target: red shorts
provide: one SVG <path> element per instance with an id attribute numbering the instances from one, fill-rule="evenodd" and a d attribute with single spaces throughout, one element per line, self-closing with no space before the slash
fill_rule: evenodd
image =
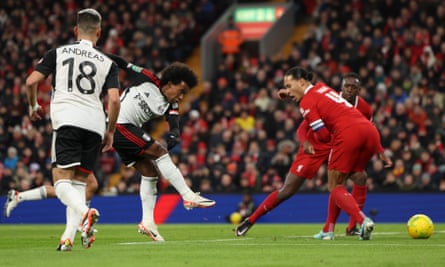
<path id="1" fill-rule="evenodd" d="M 346 129 L 339 133 L 334 135 L 331 157 L 330 157 L 328 165 L 328 170 L 336 170 L 343 173 L 358 172 L 364 171 L 367 164 L 373 155 L 377 153 L 380 146 L 380 135 L 374 125 L 370 123 L 361 123 Z"/>
<path id="2" fill-rule="evenodd" d="M 305 154 L 301 145 L 298 152 L 289 170 L 289 172 L 297 176 L 307 179 L 312 179 L 317 173 L 321 165 L 328 160 L 330 152 L 330 148 L 319 149 L 315 149 L 315 154 Z"/>

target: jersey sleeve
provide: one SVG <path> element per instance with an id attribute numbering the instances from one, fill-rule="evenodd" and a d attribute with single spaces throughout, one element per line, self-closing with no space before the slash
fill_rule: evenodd
<path id="1" fill-rule="evenodd" d="M 116 64 L 114 63 L 111 64 L 110 70 L 107 76 L 106 80 L 104 84 L 104 89 L 115 88 L 120 88 L 118 73 L 118 68 Z"/>
<path id="2" fill-rule="evenodd" d="M 316 108 L 315 102 L 311 101 L 312 97 L 308 95 L 307 98 L 303 99 L 300 103 L 300 111 L 303 116 L 303 117 L 307 122 L 314 132 L 316 132 L 322 128 L 325 127 L 324 123 Z"/>
<path id="3" fill-rule="evenodd" d="M 47 76 L 54 72 L 56 68 L 56 49 L 50 49 L 45 55 L 38 63 L 35 68 L 35 70 Z"/>
<path id="4" fill-rule="evenodd" d="M 105 54 L 116 63 L 120 69 L 124 70 L 129 76 L 129 79 L 135 84 L 143 83 L 148 81 L 153 83 L 157 86 L 159 87 L 160 83 L 159 78 L 153 73 L 147 69 L 133 64 L 133 63 L 127 61 L 121 57 L 117 56 L 118 55 L 108 54 L 109 53 Z"/>
<path id="5" fill-rule="evenodd" d="M 179 107 L 178 103 L 174 103 L 170 105 L 170 108 L 165 116 L 168 123 L 169 124 L 170 132 L 174 132 L 178 137 L 180 133 L 179 126 Z"/>
<path id="6" fill-rule="evenodd" d="M 306 95 L 307 98 L 302 100 L 300 103 L 300 111 L 304 118 L 307 122 L 312 130 L 319 141 L 324 142 L 328 142 L 330 139 L 330 132 L 326 127 L 317 110 L 316 103 L 316 99 L 311 98 L 311 95 Z"/>
<path id="7" fill-rule="evenodd" d="M 107 56 L 116 63 L 119 68 L 125 70 L 131 66 L 132 64 L 128 62 L 124 59 L 123 58 L 113 54 L 106 53 Z"/>
<path id="8" fill-rule="evenodd" d="M 363 98 L 359 97 L 357 109 L 365 116 L 368 120 L 373 121 L 373 112 L 372 108 Z"/>
<path id="9" fill-rule="evenodd" d="M 304 143 L 307 139 L 307 134 L 309 130 L 309 126 L 306 120 L 303 120 L 300 124 L 297 130 L 297 137 L 300 143 Z"/>

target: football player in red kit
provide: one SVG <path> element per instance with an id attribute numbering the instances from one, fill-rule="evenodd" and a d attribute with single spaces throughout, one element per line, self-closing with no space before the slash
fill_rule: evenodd
<path id="1" fill-rule="evenodd" d="M 308 129 L 308 120 L 304 120 L 300 125 L 297 131 L 301 146 L 298 153 L 290 169 L 284 185 L 281 189 L 273 192 L 262 202 L 254 213 L 235 228 L 235 235 L 238 236 L 244 235 L 256 221 L 260 217 L 297 192 L 306 179 L 311 179 L 315 174 L 320 166 L 329 156 L 331 145 L 328 139 L 324 140 L 320 140 L 313 134 L 315 133 L 312 129 Z M 357 101 L 354 106 L 357 108 L 363 106 L 362 110 L 364 116 L 370 119 L 372 112 L 369 105 L 360 105 Z M 292 96 L 289 87 L 278 91 L 279 98 L 283 99 L 288 96 Z M 364 231 L 362 239 L 369 239 L 370 231 L 372 227 L 370 222 L 368 228 Z M 339 97 L 337 93 L 331 89 L 335 96 L 337 102 L 346 102 L 343 98 Z M 305 77 L 307 82 L 307 86 L 310 86 L 311 75 L 305 72 Z M 349 87 L 348 83 L 351 82 L 351 77 L 346 76 L 343 85 Z M 364 223 L 363 215 L 358 222 Z M 353 107 L 350 104 L 348 108 Z M 358 218 L 359 216 L 354 216 Z"/>
<path id="2" fill-rule="evenodd" d="M 364 117 L 372 121 L 372 116 L 373 112 L 371 106 L 362 98 L 358 95 L 361 85 L 360 77 L 355 73 L 349 73 L 343 77 L 340 96 L 346 100 L 362 113 Z M 313 237 L 316 239 L 322 239 L 329 240 L 334 238 L 335 225 L 340 213 L 339 207 L 332 203 L 328 203 L 328 210 L 326 222 L 322 230 Z M 357 172 L 349 177 L 354 183 L 352 190 L 352 195 L 356 201 L 360 209 L 362 210 L 366 201 L 367 189 L 366 181 L 367 177 L 366 173 L 364 172 Z M 353 216 L 350 216 L 349 224 L 346 229 L 346 235 L 359 235 L 359 231 L 356 226 L 357 222 Z"/>
<path id="3" fill-rule="evenodd" d="M 284 84 L 288 94 L 293 100 L 299 103 L 301 113 L 312 129 L 317 139 L 323 142 L 331 141 L 332 147 L 331 153 L 328 163 L 328 188 L 330 192 L 329 205 L 334 205 L 338 207 L 338 211 L 343 210 L 360 224 L 360 240 L 369 240 L 374 227 L 374 222 L 363 214 L 354 198 L 346 191 L 345 184 L 347 178 L 354 173 L 362 173 L 371 157 L 376 153 L 385 162 L 385 166 L 391 166 L 393 162 L 385 155 L 380 142 L 380 136 L 375 126 L 347 101 L 331 88 L 322 83 L 311 84 L 312 74 L 301 68 L 295 67 L 287 71 L 284 80 Z"/>

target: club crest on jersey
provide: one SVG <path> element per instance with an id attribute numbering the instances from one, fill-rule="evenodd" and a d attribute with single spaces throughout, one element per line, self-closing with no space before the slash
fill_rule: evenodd
<path id="1" fill-rule="evenodd" d="M 164 114 L 168 108 L 169 107 L 169 103 L 166 104 L 165 104 L 158 106 L 158 107 L 157 109 L 159 114 Z"/>
<path id="2" fill-rule="evenodd" d="M 300 107 L 300 112 L 304 118 L 310 111 L 310 109 L 306 109 L 306 110 Z"/>

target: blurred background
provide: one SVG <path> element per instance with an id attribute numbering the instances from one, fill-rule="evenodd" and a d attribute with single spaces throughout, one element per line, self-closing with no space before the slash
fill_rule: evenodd
<path id="1" fill-rule="evenodd" d="M 199 74 L 200 83 L 181 104 L 181 143 L 171 151 L 172 157 L 193 190 L 203 194 L 234 195 L 233 211 L 242 197 L 242 193 L 254 194 L 260 201 L 262 195 L 281 187 L 299 144 L 295 132 L 302 118 L 295 103 L 279 102 L 274 93 L 280 87 L 284 72 L 290 67 L 298 65 L 313 71 L 318 79 L 339 90 L 342 75 L 354 71 L 361 76 L 363 87 L 359 93 L 374 109 L 374 122 L 381 134 L 383 146 L 395 163 L 392 169 L 384 169 L 380 159 L 373 158 L 367 167 L 369 192 L 385 196 L 403 193 L 441 196 L 445 189 L 444 127 L 445 83 L 445 2 L 438 0 L 353 0 L 347 1 L 325 0 L 278 1 L 154 0 L 103 1 L 49 0 L 5 0 L 0 5 L 0 195 L 5 196 L 9 189 L 21 191 L 51 183 L 50 147 L 52 131 L 48 113 L 51 91 L 51 79 L 39 85 L 38 100 L 48 114 L 42 121 L 31 122 L 28 116 L 24 82 L 36 63 L 49 49 L 74 41 L 73 31 L 77 10 L 89 7 L 97 9 L 103 16 L 102 35 L 98 45 L 105 52 L 117 54 L 138 65 L 148 68 L 157 73 L 174 61 L 186 62 Z M 95 170 L 99 183 L 98 196 L 138 195 L 140 176 L 135 170 L 124 168 L 116 151 L 102 154 Z M 327 192 L 325 165 L 312 180 L 307 180 L 301 193 Z M 162 141 L 168 126 L 163 120 L 143 127 Z M 176 193 L 163 179 L 159 189 L 163 193 Z M 223 50 L 226 44 L 235 40 L 236 47 L 233 51 Z M 121 85 L 124 89 L 131 82 L 121 73 Z M 226 31 L 230 31 L 229 40 L 223 38 Z"/>

